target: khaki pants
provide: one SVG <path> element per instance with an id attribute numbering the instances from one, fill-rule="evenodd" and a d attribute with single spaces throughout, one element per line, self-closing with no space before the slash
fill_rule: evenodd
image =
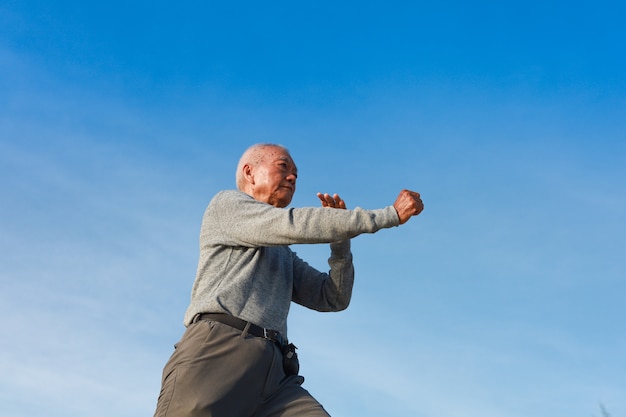
<path id="1" fill-rule="evenodd" d="M 320 404 L 301 386 L 304 380 L 301 376 L 286 376 L 282 368 L 282 355 L 279 348 L 271 341 L 243 333 L 227 325 L 215 321 L 200 320 L 189 326 L 164 369 L 161 391 L 158 399 L 155 417 L 330 417 Z"/>

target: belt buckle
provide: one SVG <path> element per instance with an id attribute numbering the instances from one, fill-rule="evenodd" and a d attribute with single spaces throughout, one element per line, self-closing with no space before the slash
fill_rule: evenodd
<path id="1" fill-rule="evenodd" d="M 263 329 L 263 334 L 264 338 L 269 340 L 272 341 L 280 346 L 282 346 L 285 344 L 282 335 L 277 331 L 264 328 Z"/>
<path id="2" fill-rule="evenodd" d="M 274 340 L 276 339 L 275 334 L 275 332 L 266 328 L 263 328 L 263 337 L 266 339 L 270 340 Z"/>

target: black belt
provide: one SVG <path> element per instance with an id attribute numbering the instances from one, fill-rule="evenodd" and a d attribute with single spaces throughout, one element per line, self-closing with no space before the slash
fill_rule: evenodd
<path id="1" fill-rule="evenodd" d="M 281 347 L 285 346 L 289 343 L 278 331 L 264 328 L 230 315 L 221 313 L 200 313 L 194 317 L 192 324 L 200 320 L 206 320 L 220 322 L 243 332 L 247 328 L 247 333 L 257 337 L 265 338 L 277 344 Z"/>

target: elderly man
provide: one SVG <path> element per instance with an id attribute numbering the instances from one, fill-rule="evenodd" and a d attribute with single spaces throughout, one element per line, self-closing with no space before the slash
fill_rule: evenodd
<path id="1" fill-rule="evenodd" d="M 363 233 L 369 233 L 403 224 L 424 209 L 419 193 L 403 190 L 393 205 L 378 210 L 348 210 L 339 195 L 317 194 L 323 208 L 287 208 L 296 190 L 297 168 L 286 148 L 272 144 L 257 144 L 246 150 L 239 162 L 236 174 L 237 190 L 222 191 L 213 198 L 205 211 L 200 234 L 200 254 L 197 273 L 184 323 L 187 328 L 165 368 L 155 417 L 291 417 L 312 417 L 329 416 L 323 407 L 301 386 L 304 380 L 299 374 L 295 347 L 287 341 L 287 317 L 291 301 L 318 311 L 339 311 L 347 308 L 351 297 L 354 275 L 349 239 Z M 330 243 L 329 273 L 320 272 L 299 258 L 287 245 Z"/>

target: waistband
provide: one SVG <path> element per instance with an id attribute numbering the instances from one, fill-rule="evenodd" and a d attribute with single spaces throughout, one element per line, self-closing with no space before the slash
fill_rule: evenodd
<path id="1" fill-rule="evenodd" d="M 257 337 L 263 338 L 271 341 L 282 347 L 287 345 L 288 343 L 287 339 L 282 336 L 279 331 L 264 328 L 239 318 L 223 313 L 199 313 L 193 318 L 192 323 L 202 320 L 215 321 L 229 326 Z"/>

